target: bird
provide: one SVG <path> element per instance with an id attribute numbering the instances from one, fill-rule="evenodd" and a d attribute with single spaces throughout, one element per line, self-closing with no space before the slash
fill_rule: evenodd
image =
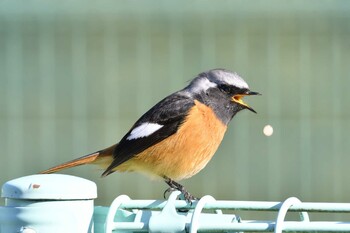
<path id="1" fill-rule="evenodd" d="M 179 190 L 186 201 L 192 201 L 198 199 L 192 195 L 178 182 L 191 177 L 203 169 L 211 159 L 221 143 L 229 123 L 236 114 L 242 110 L 247 109 L 255 113 L 257 112 L 242 100 L 246 96 L 260 95 L 260 93 L 251 91 L 248 85 L 238 73 L 225 69 L 219 68 L 202 72 L 192 79 L 186 87 L 169 95 L 157 103 L 139 118 L 119 142 L 109 147 L 45 170 L 39 173 L 46 174 L 53 173 L 64 169 L 86 164 L 92 164 L 100 166 L 104 170 L 102 178 L 115 172 L 136 172 L 158 179 L 163 179 L 169 187 L 166 191 Z"/>

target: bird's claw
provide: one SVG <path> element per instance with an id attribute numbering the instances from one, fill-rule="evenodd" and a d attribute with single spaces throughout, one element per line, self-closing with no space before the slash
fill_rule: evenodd
<path id="1" fill-rule="evenodd" d="M 166 195 L 169 193 L 170 193 L 177 190 L 177 189 L 170 187 L 166 189 L 163 194 L 164 199 L 167 199 Z"/>
<path id="2" fill-rule="evenodd" d="M 199 200 L 198 198 L 194 196 L 184 189 L 182 191 L 181 189 L 182 196 L 183 194 L 184 199 L 186 202 L 191 204 L 192 206 L 193 201 Z"/>
<path id="3" fill-rule="evenodd" d="M 169 178 L 165 177 L 165 181 L 169 186 L 169 188 L 164 191 L 163 195 L 166 200 L 166 194 L 173 191 L 177 190 L 181 192 L 182 195 L 181 194 L 180 200 L 182 196 L 183 197 L 183 201 L 184 200 L 192 205 L 192 202 L 199 199 L 194 196 L 187 191 L 182 185 L 174 181 Z"/>

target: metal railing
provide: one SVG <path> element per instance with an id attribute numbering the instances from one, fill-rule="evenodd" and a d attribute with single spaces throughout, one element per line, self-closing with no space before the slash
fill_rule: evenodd
<path id="1" fill-rule="evenodd" d="M 291 197 L 282 202 L 240 201 L 228 201 L 216 200 L 211 196 L 207 195 L 191 203 L 179 199 L 180 191 L 175 191 L 170 194 L 167 200 L 133 200 L 125 195 L 118 196 L 109 207 L 94 206 L 94 201 L 97 197 L 97 187 L 94 182 L 78 177 L 59 174 L 46 174 L 21 177 L 7 182 L 2 186 L 1 197 L 5 199 L 5 206 L 0 206 L 0 233 L 20 232 L 31 233 L 39 232 L 52 233 L 58 232 L 73 233 L 151 232 L 155 233 L 166 232 L 178 233 L 187 232 L 274 232 L 279 233 L 284 231 L 295 232 L 307 231 L 318 232 L 350 232 L 350 221 L 328 221 L 328 219 L 337 219 L 335 213 L 350 213 L 350 203 L 338 203 L 302 202 L 295 197 Z M 268 220 L 256 220 L 250 215 L 253 220 L 248 220 L 237 215 L 244 211 L 250 214 L 259 210 L 257 217 L 265 217 L 263 211 L 277 214 L 269 214 Z M 310 213 L 323 213 L 329 213 L 325 216 L 327 221 L 316 221 L 309 216 Z M 296 212 L 300 214 L 296 220 L 291 221 L 288 212 Z"/>
<path id="2" fill-rule="evenodd" d="M 190 204 L 177 198 L 180 192 L 176 191 L 169 196 L 168 201 L 144 200 L 131 200 L 127 195 L 121 195 L 114 200 L 110 207 L 95 207 L 95 233 L 103 232 L 110 233 L 114 231 L 121 232 L 227 232 L 248 232 L 252 231 L 257 232 L 306 232 L 304 231 L 341 232 L 350 231 L 350 222 L 336 221 L 312 221 L 309 217 L 309 212 L 314 212 L 350 213 L 350 203 L 330 203 L 302 202 L 295 197 L 291 197 L 282 202 L 232 201 L 216 201 L 212 196 L 205 196 L 199 200 Z M 272 211 L 277 212 L 275 219 L 269 220 L 243 220 L 238 215 L 222 213 L 226 210 L 265 211 Z M 288 211 L 296 212 L 300 212 L 300 221 L 286 221 L 285 217 Z M 206 213 L 211 210 L 213 213 Z"/>

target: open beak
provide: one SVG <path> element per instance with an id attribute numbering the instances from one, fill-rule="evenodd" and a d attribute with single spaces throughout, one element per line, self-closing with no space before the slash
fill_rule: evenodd
<path id="1" fill-rule="evenodd" d="M 257 113 L 257 112 L 243 101 L 243 97 L 246 96 L 257 95 L 261 95 L 261 94 L 257 92 L 248 91 L 242 94 L 240 94 L 234 95 L 231 99 L 232 101 L 237 103 L 243 106 L 251 111 L 255 113 Z"/>

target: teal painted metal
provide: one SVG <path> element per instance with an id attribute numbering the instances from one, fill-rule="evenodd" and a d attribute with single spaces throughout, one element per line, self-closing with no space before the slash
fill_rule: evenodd
<path id="1" fill-rule="evenodd" d="M 110 207 L 93 207 L 93 200 L 97 195 L 96 184 L 90 181 L 77 177 L 62 175 L 34 175 L 13 180 L 4 184 L 2 188 L 2 196 L 5 200 L 5 206 L 0 207 L 0 233 L 17 232 L 27 233 L 44 232 L 90 232 L 101 233 L 124 232 L 150 232 L 154 233 L 167 232 L 181 233 L 186 232 L 225 232 L 229 233 L 247 231 L 262 232 L 266 231 L 279 233 L 283 231 L 304 231 L 350 232 L 350 222 L 328 221 L 310 221 L 309 212 L 319 212 L 350 213 L 350 203 L 303 203 L 298 199 L 294 197 L 289 198 L 283 202 L 230 201 L 218 201 L 210 196 L 205 196 L 191 204 L 178 199 L 180 192 L 176 191 L 172 193 L 167 200 L 132 200 L 126 195 L 118 196 L 112 203 Z M 242 220 L 237 215 L 224 213 L 223 210 L 265 211 L 276 211 L 276 219 L 260 221 L 254 220 Z M 286 221 L 285 217 L 288 211 L 296 211 L 300 213 L 300 221 Z"/>
<path id="2" fill-rule="evenodd" d="M 182 210 L 175 208 L 176 203 L 183 201 L 176 200 L 180 192 L 176 191 L 169 196 L 168 201 L 152 201 L 153 206 L 157 209 L 161 206 L 162 211 L 147 209 L 145 205 L 149 203 L 149 200 L 143 203 L 139 200 L 136 200 L 140 208 L 125 209 L 121 209 L 121 204 L 129 204 L 134 201 L 125 195 L 121 195 L 115 199 L 109 208 L 103 207 L 96 207 L 94 216 L 95 226 L 95 233 L 128 232 L 151 232 L 155 233 L 160 232 L 187 232 L 191 230 L 195 232 L 200 225 L 206 222 L 216 223 L 214 225 L 220 225 L 227 223 L 238 222 L 238 218 L 233 214 L 222 214 L 221 211 L 215 211 L 215 213 L 201 213 L 200 208 L 193 208 L 189 209 L 185 208 Z M 205 196 L 196 205 L 197 207 L 204 206 L 207 201 L 215 201 L 215 199 L 209 196 Z M 103 223 L 103 219 L 107 219 L 105 223 Z M 236 231 L 228 231 L 232 233 Z"/>
<path id="3" fill-rule="evenodd" d="M 275 233 L 282 233 L 285 221 L 285 217 L 290 207 L 294 205 L 294 204 L 298 204 L 302 202 L 298 199 L 294 197 L 290 197 L 292 198 L 289 198 L 283 202 L 277 216 L 276 222 L 274 230 Z M 307 212 L 300 212 L 300 217 L 302 221 L 310 222 L 309 216 Z"/>
<path id="4" fill-rule="evenodd" d="M 173 194 L 169 196 L 167 203 L 161 212 L 150 217 L 149 222 L 149 230 L 152 232 L 158 233 L 165 232 L 183 232 L 185 231 L 186 223 L 186 216 L 178 213 L 174 206 L 178 193 L 173 193 Z"/>
<path id="5" fill-rule="evenodd" d="M 192 213 L 193 211 L 185 213 L 183 212 L 177 212 L 175 205 L 176 200 L 180 192 L 172 192 L 161 211 L 154 211 L 144 210 L 138 211 L 135 215 L 135 226 L 139 230 L 147 231 L 152 232 L 186 232 L 186 225 L 190 224 L 191 228 L 193 222 L 193 229 L 196 229 L 196 220 L 202 219 L 209 216 L 206 214 L 204 215 L 197 211 L 197 214 Z M 122 195 L 115 199 L 112 204 L 107 216 L 106 228 L 106 232 L 111 233 L 113 229 L 122 230 L 131 230 L 133 223 L 128 223 L 120 222 L 116 223 L 111 221 L 116 212 L 122 204 L 126 201 L 130 201 L 130 198 L 124 195 Z M 216 223 L 220 223 L 220 221 L 230 218 L 229 220 L 235 219 L 235 215 L 230 215 L 223 218 L 217 219 L 215 218 L 219 216 L 211 216 L 207 221 L 215 221 Z M 204 202 L 206 198 L 202 198 L 201 201 Z M 197 207 L 196 210 L 200 210 Z"/>
<path id="6" fill-rule="evenodd" d="M 218 200 L 214 202 L 209 202 L 205 204 L 205 209 L 237 210 L 254 211 L 278 211 L 283 203 L 284 202 L 258 201 L 228 201 Z M 304 211 L 311 212 L 323 212 L 346 213 L 350 213 L 350 203 L 326 203 L 306 202 L 294 205 L 289 208 L 289 211 L 296 212 Z M 161 201 L 147 200 L 134 200 L 131 202 L 126 202 L 121 204 L 120 208 L 127 209 L 133 209 L 137 208 L 144 209 L 163 209 L 166 203 Z M 188 209 L 192 206 L 184 201 L 178 200 L 175 204 L 175 208 L 184 208 Z"/>
<path id="7" fill-rule="evenodd" d="M 252 232 L 250 231 L 259 232 L 274 232 L 276 225 L 275 221 L 251 221 L 242 221 L 238 223 L 230 223 L 222 224 L 218 225 L 211 221 L 202 223 L 199 229 L 200 232 L 218 232 L 239 231 L 243 231 Z M 334 221 L 314 222 L 307 222 L 289 221 L 284 222 L 283 231 L 286 232 L 346 232 L 350 232 L 350 222 L 338 222 Z"/>
<path id="8" fill-rule="evenodd" d="M 5 198 L 5 206 L 0 207 L 0 233 L 17 232 L 68 232 L 83 233 L 92 232 L 93 228 L 93 222 L 92 220 L 94 208 L 93 201 L 97 196 L 97 189 L 95 183 L 88 180 L 77 177 L 65 175 L 54 174 L 50 175 L 35 175 L 23 177 L 6 182 L 2 187 L 2 197 Z"/>
<path id="9" fill-rule="evenodd" d="M 265 232 L 300 231 L 316 231 L 339 232 L 350 231 L 350 222 L 315 221 L 311 222 L 308 212 L 329 212 L 350 213 L 349 203 L 303 203 L 298 199 L 294 197 L 289 198 L 283 202 L 230 201 L 216 201 L 212 196 L 205 196 L 191 205 L 181 200 L 176 200 L 179 194 L 177 191 L 172 193 L 167 201 L 145 200 L 131 200 L 127 195 L 121 195 L 114 200 L 110 208 L 104 207 L 96 207 L 95 212 L 94 219 L 99 220 L 99 224 L 95 224 L 95 233 L 101 233 L 124 232 L 219 232 L 237 232 L 246 231 Z M 231 214 L 224 214 L 222 210 L 270 211 L 275 211 L 277 214 L 277 218 L 269 221 L 247 220 L 241 220 L 238 216 Z M 285 217 L 288 211 L 299 211 L 301 221 L 286 221 Z M 203 210 L 211 210 L 216 213 L 202 213 Z M 107 219 L 104 225 L 103 219 Z"/>

